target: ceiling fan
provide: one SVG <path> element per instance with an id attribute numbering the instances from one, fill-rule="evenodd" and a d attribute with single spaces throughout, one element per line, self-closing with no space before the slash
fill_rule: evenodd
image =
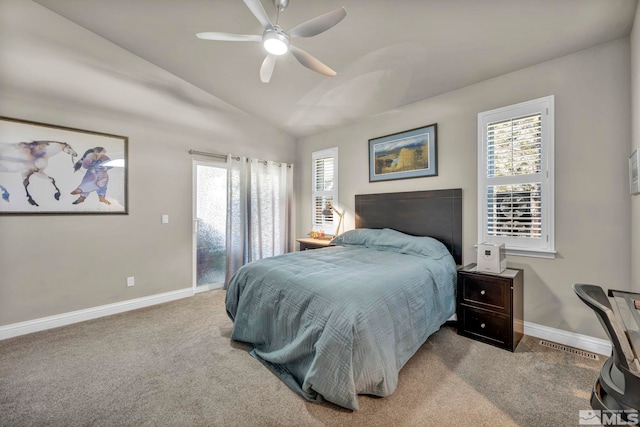
<path id="1" fill-rule="evenodd" d="M 269 82 L 274 70 L 277 57 L 289 52 L 304 66 L 314 71 L 327 76 L 336 76 L 336 72 L 305 51 L 290 44 L 290 39 L 297 37 L 311 37 L 319 34 L 338 24 L 346 15 L 345 7 L 341 7 L 318 16 L 295 26 L 286 31 L 282 30 L 278 23 L 280 14 L 288 5 L 290 0 L 272 0 L 277 11 L 276 24 L 272 24 L 260 1 L 261 0 L 242 0 L 265 29 L 262 35 L 246 35 L 216 32 L 204 32 L 196 34 L 198 38 L 207 40 L 228 41 L 243 41 L 262 42 L 267 54 L 260 68 L 260 80 L 265 83 Z"/>

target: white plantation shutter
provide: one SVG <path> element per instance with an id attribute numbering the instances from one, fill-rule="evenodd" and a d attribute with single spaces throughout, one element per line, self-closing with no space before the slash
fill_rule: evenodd
<path id="1" fill-rule="evenodd" d="M 492 236 L 538 238 L 542 238 L 541 191 L 541 183 L 528 183 L 530 184 L 487 186 L 487 215 L 485 219 L 487 223 L 487 235 Z"/>
<path id="2" fill-rule="evenodd" d="M 328 234 L 334 234 L 336 226 L 333 215 L 325 216 L 321 213 L 329 206 L 338 204 L 338 176 L 337 172 L 338 158 L 338 147 L 312 153 L 312 159 L 313 163 L 312 172 L 312 183 L 313 187 L 312 194 L 312 229 L 319 231 L 323 231 Z"/>
<path id="3" fill-rule="evenodd" d="M 542 140 L 541 135 L 541 114 L 535 114 L 530 116 L 487 124 L 487 177 L 522 175 L 540 173 L 541 167 Z"/>
<path id="4" fill-rule="evenodd" d="M 553 117 L 554 98 L 551 96 L 478 114 L 479 144 L 479 242 L 505 243 L 508 253 L 522 255 L 554 257 L 553 214 Z"/>

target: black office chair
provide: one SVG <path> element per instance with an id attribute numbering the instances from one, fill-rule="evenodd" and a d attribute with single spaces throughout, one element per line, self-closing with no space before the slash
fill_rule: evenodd
<path id="1" fill-rule="evenodd" d="M 609 338 L 612 344 L 612 356 L 606 361 L 594 386 L 590 402 L 593 409 L 597 409 L 611 414 L 620 411 L 636 412 L 640 410 L 640 369 L 624 329 L 616 317 L 608 297 L 600 286 L 587 284 L 574 284 L 573 289 L 579 298 L 588 306 L 593 309 Z"/>

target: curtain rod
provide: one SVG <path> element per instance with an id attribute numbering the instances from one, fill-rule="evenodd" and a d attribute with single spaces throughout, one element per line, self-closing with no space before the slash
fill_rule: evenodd
<path id="1" fill-rule="evenodd" d="M 189 153 L 189 154 L 196 155 L 200 155 L 204 156 L 211 157 L 224 161 L 226 161 L 227 157 L 226 155 L 221 154 L 204 152 L 191 149 L 190 148 Z"/>
<path id="2" fill-rule="evenodd" d="M 199 155 L 216 158 L 223 161 L 227 161 L 227 156 L 222 154 L 212 153 L 199 151 L 191 149 L 188 152 L 193 155 Z M 281 166 L 284 164 L 286 164 L 288 168 L 292 168 L 292 164 L 288 164 L 280 162 L 274 162 Z M 241 157 L 237 156 L 232 156 L 232 159 L 239 161 Z M 268 161 L 262 160 L 258 160 L 266 165 Z M 249 161 L 249 158 L 246 158 L 246 161 Z"/>

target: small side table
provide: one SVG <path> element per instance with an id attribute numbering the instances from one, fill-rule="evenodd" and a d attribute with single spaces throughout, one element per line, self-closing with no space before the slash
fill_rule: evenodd
<path id="1" fill-rule="evenodd" d="M 458 270 L 457 303 L 458 334 L 514 352 L 523 335 L 523 270 L 507 268 L 502 274 L 489 274 L 475 271 L 476 264 L 470 264 Z"/>
<path id="2" fill-rule="evenodd" d="M 302 238 L 301 238 L 297 239 L 300 247 L 300 251 L 323 248 L 330 246 L 331 240 L 327 239 Z"/>

